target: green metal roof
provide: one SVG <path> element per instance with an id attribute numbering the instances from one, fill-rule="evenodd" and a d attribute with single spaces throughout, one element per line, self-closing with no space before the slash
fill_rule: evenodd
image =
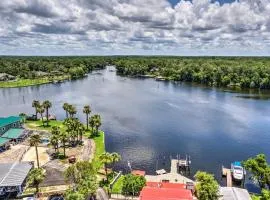
<path id="1" fill-rule="evenodd" d="M 17 116 L 9 116 L 11 117 L 4 118 L 0 118 L 0 128 L 13 123 L 17 122 L 21 120 L 21 117 Z"/>
<path id="2" fill-rule="evenodd" d="M 2 146 L 8 142 L 10 140 L 6 138 L 0 138 L 0 146 Z"/>
<path id="3" fill-rule="evenodd" d="M 14 128 L 10 129 L 1 136 L 1 138 L 15 139 L 19 138 L 22 134 L 24 130 L 25 129 L 19 129 Z"/>

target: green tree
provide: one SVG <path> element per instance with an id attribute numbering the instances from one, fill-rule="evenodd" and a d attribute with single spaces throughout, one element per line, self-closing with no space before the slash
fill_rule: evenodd
<path id="1" fill-rule="evenodd" d="M 262 189 L 261 195 L 252 195 L 252 200 L 269 200 L 270 198 L 270 190 Z"/>
<path id="2" fill-rule="evenodd" d="M 68 114 L 70 113 L 68 113 L 69 105 L 68 103 L 64 103 L 63 106 L 64 111 L 65 109 L 66 114 L 66 118 L 70 117 L 69 116 Z"/>
<path id="3" fill-rule="evenodd" d="M 67 132 L 65 131 L 61 131 L 59 137 L 59 138 L 62 143 L 63 153 L 64 157 L 66 157 L 66 144 L 68 141 L 69 136 Z"/>
<path id="4" fill-rule="evenodd" d="M 80 194 L 83 194 L 86 199 L 90 199 L 95 197 L 97 188 L 98 188 L 97 179 L 96 175 L 91 175 L 86 178 L 88 179 L 84 179 L 79 183 L 78 187 L 78 190 Z"/>
<path id="5" fill-rule="evenodd" d="M 218 198 L 219 185 L 212 174 L 209 174 L 205 172 L 198 171 L 195 175 L 196 183 L 197 181 L 196 188 L 196 195 L 199 200 L 217 200 Z"/>
<path id="6" fill-rule="evenodd" d="M 32 107 L 35 108 L 36 118 L 37 121 L 38 108 L 40 107 L 40 102 L 36 100 L 35 99 L 32 103 Z"/>
<path id="7" fill-rule="evenodd" d="M 40 114 L 43 126 L 44 126 L 44 121 L 43 114 L 45 110 L 44 110 L 43 106 L 39 106 L 37 109 L 37 112 Z"/>
<path id="8" fill-rule="evenodd" d="M 108 182 L 108 165 L 112 163 L 113 162 L 111 154 L 107 152 L 104 153 L 99 156 L 100 163 L 101 162 L 103 165 L 104 163 L 105 171 L 106 179 Z"/>
<path id="9" fill-rule="evenodd" d="M 130 174 L 126 175 L 125 174 L 123 181 L 122 193 L 125 195 L 133 195 L 131 196 L 139 195 L 139 194 L 142 189 L 146 184 L 146 179 L 142 176 L 138 176 Z"/>
<path id="10" fill-rule="evenodd" d="M 40 183 L 42 183 L 45 177 L 45 174 L 43 169 L 41 168 L 36 168 L 32 169 L 28 175 L 27 182 L 28 185 L 30 186 L 34 186 L 36 189 L 36 193 L 40 192 L 39 191 L 39 187 Z"/>
<path id="11" fill-rule="evenodd" d="M 89 114 L 91 113 L 91 109 L 89 105 L 85 105 L 83 111 L 84 114 L 86 114 L 86 120 L 87 130 L 89 130 L 89 127 L 88 129 L 89 125 Z"/>
<path id="12" fill-rule="evenodd" d="M 49 108 L 53 107 L 52 106 L 52 103 L 50 101 L 46 100 L 47 101 L 44 101 L 42 105 L 45 110 L 46 110 L 46 117 L 47 127 L 49 124 Z"/>
<path id="13" fill-rule="evenodd" d="M 252 173 L 253 178 L 257 181 L 258 181 L 259 185 L 261 188 L 270 187 L 270 166 L 267 162 L 266 156 L 264 154 L 260 154 L 253 158 L 249 158 L 248 160 L 244 161 L 243 162 L 244 167 Z"/>
<path id="14" fill-rule="evenodd" d="M 74 115 L 76 115 L 77 111 L 75 106 L 71 105 L 69 105 L 68 110 L 68 112 L 71 118 L 74 118 Z"/>
<path id="15" fill-rule="evenodd" d="M 59 141 L 60 135 L 61 131 L 60 133 L 60 128 L 56 126 L 53 126 L 52 128 L 50 140 L 50 144 L 54 147 L 55 151 L 55 152 L 57 151 L 58 153 L 59 145 Z"/>
<path id="16" fill-rule="evenodd" d="M 120 161 L 121 159 L 121 155 L 117 154 L 119 153 L 114 152 L 112 153 L 111 154 L 112 164 L 116 164 L 115 163 Z"/>
<path id="17" fill-rule="evenodd" d="M 27 115 L 24 113 L 20 113 L 19 116 L 21 117 L 22 121 L 23 122 L 27 121 L 26 120 Z"/>
<path id="18" fill-rule="evenodd" d="M 98 135 L 99 133 L 99 127 L 103 124 L 101 123 L 101 119 L 100 115 L 96 115 L 98 114 L 94 115 L 94 124 L 96 131 L 95 135 Z"/>
<path id="19" fill-rule="evenodd" d="M 95 117 L 93 116 L 91 116 L 89 120 L 89 124 L 91 128 L 91 136 L 92 136 L 96 135 L 94 133 L 95 121 Z"/>
<path id="20" fill-rule="evenodd" d="M 65 193 L 64 198 L 65 196 L 65 200 L 85 200 L 85 199 L 84 195 L 79 193 L 80 192 L 76 192 L 72 190 L 67 190 Z"/>
<path id="21" fill-rule="evenodd" d="M 39 161 L 38 146 L 40 144 L 41 140 L 40 135 L 36 134 L 32 135 L 31 136 L 29 142 L 30 142 L 30 146 L 34 146 L 35 148 L 37 163 L 37 167 L 39 168 L 40 166 Z"/>

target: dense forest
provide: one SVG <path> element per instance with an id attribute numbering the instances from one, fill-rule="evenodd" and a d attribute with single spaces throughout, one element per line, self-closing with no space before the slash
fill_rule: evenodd
<path id="1" fill-rule="evenodd" d="M 107 64 L 105 58 L 101 57 L 0 57 L 0 73 L 5 73 L 19 78 L 28 79 L 32 79 L 40 77 L 49 76 L 54 76 L 69 75 L 73 79 L 77 78 L 82 77 L 87 73 L 95 69 L 100 69 L 104 68 Z"/>
<path id="2" fill-rule="evenodd" d="M 35 79 L 41 77 L 60 76 L 67 75 L 73 79 L 82 77 L 87 73 L 96 69 L 103 69 L 107 64 L 115 65 L 119 75 L 130 76 L 148 76 L 155 77 L 160 80 L 166 80 L 192 82 L 211 86 L 222 87 L 258 88 L 263 89 L 270 89 L 270 58 L 264 57 L 168 57 L 154 56 L 150 57 L 142 56 L 112 56 L 104 57 L 100 56 L 84 57 L 3 57 L 0 57 L 0 74 L 4 73 L 20 79 Z"/>
<path id="3" fill-rule="evenodd" d="M 211 86 L 224 87 L 256 88 L 265 89 L 270 89 L 270 58 L 264 57 L 119 57 L 114 60 L 114 63 L 117 67 L 117 71 L 120 75 L 135 76 L 150 75 L 167 80 L 191 82 L 203 84 Z"/>

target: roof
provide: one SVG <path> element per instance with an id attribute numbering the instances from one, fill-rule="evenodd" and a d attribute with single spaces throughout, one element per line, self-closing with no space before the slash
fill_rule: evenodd
<path id="1" fill-rule="evenodd" d="M 22 185 L 26 178 L 29 172 L 32 168 L 32 164 L 29 162 L 22 162 L 18 163 L 1 163 L 0 166 L 0 187 L 13 186 L 18 186 Z"/>
<path id="2" fill-rule="evenodd" d="M 232 164 L 235 166 L 241 166 L 241 162 L 237 161 Z"/>
<path id="3" fill-rule="evenodd" d="M 167 174 L 157 175 L 146 175 L 145 177 L 148 182 L 164 182 L 166 180 L 170 182 L 171 183 L 183 183 L 185 184 L 191 182 L 191 183 L 194 181 L 180 174 L 176 173 L 165 173 Z"/>
<path id="4" fill-rule="evenodd" d="M 146 186 L 144 187 L 140 193 L 140 200 L 192 200 L 193 198 L 191 191 L 186 189 L 184 184 L 168 183 L 161 183 L 147 182 Z"/>
<path id="5" fill-rule="evenodd" d="M 141 170 L 132 170 L 132 174 L 134 175 L 141 176 L 145 176 L 146 172 Z"/>
<path id="6" fill-rule="evenodd" d="M 24 129 L 19 129 L 14 128 L 10 129 L 4 133 L 1 137 L 3 138 L 14 139 L 20 138 L 24 133 Z"/>
<path id="7" fill-rule="evenodd" d="M 9 116 L 11 117 L 4 118 L 0 118 L 0 127 L 3 127 L 10 124 L 17 122 L 21 120 L 21 117 L 17 116 Z"/>
<path id="8" fill-rule="evenodd" d="M 8 141 L 9 143 L 9 139 L 5 138 L 0 138 L 0 146 L 2 146 L 6 144 Z"/>
<path id="9" fill-rule="evenodd" d="M 247 190 L 245 189 L 238 188 L 232 187 L 220 187 L 220 195 L 223 196 L 218 199 L 221 200 L 251 200 L 251 198 Z"/>

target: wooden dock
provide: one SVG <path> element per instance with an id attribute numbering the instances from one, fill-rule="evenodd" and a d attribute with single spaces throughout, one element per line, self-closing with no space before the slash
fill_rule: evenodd
<path id="1" fill-rule="evenodd" d="M 222 166 L 222 175 L 225 176 L 226 176 L 226 181 L 227 187 L 232 187 L 232 177 L 231 170 Z"/>

